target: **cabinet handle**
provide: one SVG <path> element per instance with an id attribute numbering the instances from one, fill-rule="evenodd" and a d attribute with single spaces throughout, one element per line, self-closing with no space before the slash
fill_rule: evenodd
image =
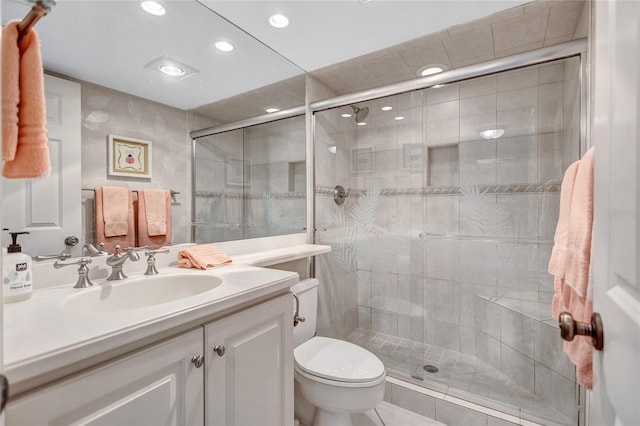
<path id="1" fill-rule="evenodd" d="M 193 362 L 196 368 L 201 368 L 204 363 L 204 357 L 200 355 L 196 355 L 198 356 L 194 356 L 191 358 L 191 362 Z"/>
<path id="2" fill-rule="evenodd" d="M 214 352 L 217 353 L 218 356 L 223 356 L 225 353 L 226 349 L 224 345 L 216 345 L 213 349 Z"/>

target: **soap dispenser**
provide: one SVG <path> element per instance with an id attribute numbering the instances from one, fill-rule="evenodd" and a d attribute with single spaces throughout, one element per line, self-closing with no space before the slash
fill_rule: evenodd
<path id="1" fill-rule="evenodd" d="M 25 234 L 29 234 L 29 232 L 9 232 L 13 241 L 8 247 L 2 263 L 3 274 L 2 275 L 2 294 L 4 303 L 10 303 L 28 299 L 31 295 L 32 289 L 32 261 L 31 257 L 22 252 L 21 246 L 17 242 L 18 235 Z M 4 230 L 9 231 L 6 227 Z"/>

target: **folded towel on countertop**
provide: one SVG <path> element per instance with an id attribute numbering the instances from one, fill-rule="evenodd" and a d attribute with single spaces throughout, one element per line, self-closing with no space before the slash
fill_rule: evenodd
<path id="1" fill-rule="evenodd" d="M 3 134 L 2 149 L 4 164 L 2 173 L 4 177 L 14 179 L 45 177 L 50 174 L 50 160 L 46 124 L 44 77 L 39 40 L 36 31 L 31 28 L 18 43 L 19 33 L 16 22 L 12 22 L 3 28 L 2 53 L 2 116 Z"/>
<path id="2" fill-rule="evenodd" d="M 225 254 L 213 244 L 204 244 L 186 248 L 180 251 L 178 255 L 178 266 L 186 268 L 193 268 L 206 269 L 210 267 L 215 267 L 231 263 L 232 259 Z"/>

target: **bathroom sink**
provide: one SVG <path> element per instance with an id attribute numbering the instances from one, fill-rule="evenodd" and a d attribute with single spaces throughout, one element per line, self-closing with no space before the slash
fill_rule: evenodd
<path id="1" fill-rule="evenodd" d="M 77 294 L 68 297 L 62 301 L 62 308 L 69 311 L 90 312 L 106 312 L 136 309 L 176 301 L 200 294 L 218 288 L 222 283 L 222 279 L 218 277 L 209 275 L 181 274 L 172 274 L 130 279 L 120 282 L 107 282 L 95 285 L 89 289 L 80 290 Z"/>

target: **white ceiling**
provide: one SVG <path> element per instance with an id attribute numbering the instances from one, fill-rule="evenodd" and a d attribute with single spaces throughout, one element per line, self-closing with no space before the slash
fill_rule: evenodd
<path id="1" fill-rule="evenodd" d="M 299 66 L 308 72 L 391 46 L 526 3 L 528 1 L 508 0 L 374 0 L 364 4 L 360 0 L 254 1 L 229 1 L 201 0 L 204 4 Z M 289 28 L 277 30 L 270 27 L 266 19 L 275 12 L 285 14 L 291 21 Z"/>
<path id="2" fill-rule="evenodd" d="M 325 1 L 321 0 L 257 1 L 163 0 L 168 14 L 159 18 L 148 15 L 141 10 L 138 0 L 59 0 L 51 13 L 35 24 L 41 40 L 44 66 L 48 70 L 186 110 L 208 104 L 339 62 L 384 48 L 525 3 L 517 0 L 486 1 L 482 0 L 436 1 L 374 0 L 363 5 L 359 0 Z M 168 55 L 200 71 L 196 76 L 178 81 L 144 68 L 145 64 L 162 55 Z M 30 7 L 27 1 L 2 0 L 2 24 L 14 19 L 23 19 Z M 268 26 L 266 18 L 275 11 L 287 14 L 293 23 L 288 29 L 277 30 Z M 213 48 L 213 42 L 219 39 L 231 41 L 237 48 L 231 53 L 222 53 Z"/>

